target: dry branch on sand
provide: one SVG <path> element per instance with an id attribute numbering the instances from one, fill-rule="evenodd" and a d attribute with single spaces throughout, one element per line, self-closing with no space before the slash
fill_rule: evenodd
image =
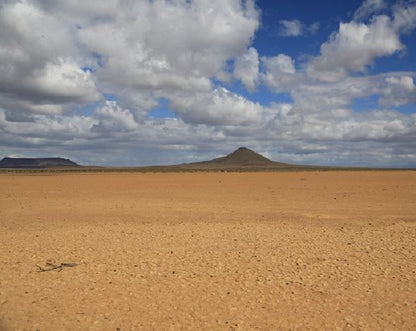
<path id="1" fill-rule="evenodd" d="M 48 267 L 42 267 L 38 265 L 37 264 L 38 270 L 38 272 L 43 272 L 55 270 L 61 271 L 66 267 L 74 267 L 78 265 L 75 263 L 61 263 L 60 265 L 56 265 L 50 262 L 47 262 L 44 264 Z"/>

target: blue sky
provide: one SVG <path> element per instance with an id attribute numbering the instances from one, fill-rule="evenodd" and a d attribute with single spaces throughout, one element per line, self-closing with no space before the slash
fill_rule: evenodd
<path id="1" fill-rule="evenodd" d="M 7 1 L 0 9 L 0 144 L 3 156 L 64 156 L 84 164 L 124 166 L 190 162 L 224 155 L 241 146 L 247 146 L 277 161 L 309 164 L 396 167 L 416 167 L 416 1 L 361 0 L 345 1 L 259 1 L 219 0 L 205 1 L 165 0 L 125 2 L 108 0 L 94 1 Z"/>
<path id="2" fill-rule="evenodd" d="M 272 56 L 276 54 L 283 53 L 297 60 L 299 68 L 306 57 L 319 55 L 321 45 L 328 40 L 330 35 L 338 30 L 340 22 L 350 22 L 363 1 L 348 1 L 336 0 L 334 1 L 322 1 L 318 3 L 311 1 L 297 1 L 289 2 L 282 6 L 277 6 L 277 1 L 258 1 L 257 4 L 261 10 L 261 25 L 256 34 L 253 45 L 259 53 L 265 56 Z M 366 74 L 377 74 L 395 71 L 414 71 L 416 60 L 416 37 L 415 32 L 401 37 L 402 41 L 407 47 L 405 53 L 397 53 L 387 57 L 375 58 L 373 64 L 368 65 Z M 303 25 L 303 30 L 307 30 L 313 23 L 318 23 L 319 27 L 316 32 L 303 31 L 300 36 L 285 36 L 281 34 L 283 26 L 278 22 L 284 20 L 299 20 Z M 287 95 L 282 95 L 271 93 L 262 87 L 255 95 L 255 99 L 265 103 L 272 101 L 287 101 Z M 355 99 L 350 108 L 358 111 L 367 109 L 376 108 L 375 96 Z M 391 7 L 396 3 L 392 1 L 385 1 L 386 7 L 377 13 L 382 14 L 391 14 Z M 396 107 L 399 111 L 409 112 L 416 111 L 416 105 L 414 102 L 403 107 Z M 247 97 L 254 97 L 248 93 Z"/>

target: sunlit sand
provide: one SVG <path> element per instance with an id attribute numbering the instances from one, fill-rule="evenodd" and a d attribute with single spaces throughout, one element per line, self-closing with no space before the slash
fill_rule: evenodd
<path id="1" fill-rule="evenodd" d="M 416 325 L 416 256 L 416 171 L 368 171 L 346 172 L 329 172 L 217 173 L 134 173 L 23 175 L 0 175 L 0 330 L 56 330 L 93 329 L 97 330 L 162 329 L 277 329 L 281 328 L 342 329 L 414 329 Z"/>

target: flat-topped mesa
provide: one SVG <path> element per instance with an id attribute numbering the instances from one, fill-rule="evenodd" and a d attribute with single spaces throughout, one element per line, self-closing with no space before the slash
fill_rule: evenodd
<path id="1" fill-rule="evenodd" d="M 62 158 L 16 158 L 4 157 L 0 162 L 0 168 L 39 168 L 62 167 L 79 167 L 78 164 L 68 159 Z"/>

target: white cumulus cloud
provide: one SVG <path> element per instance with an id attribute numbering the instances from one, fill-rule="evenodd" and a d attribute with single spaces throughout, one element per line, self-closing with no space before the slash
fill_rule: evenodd
<path id="1" fill-rule="evenodd" d="M 285 37 L 298 37 L 304 35 L 308 33 L 312 34 L 316 34 L 320 27 L 320 23 L 318 22 L 314 22 L 310 24 L 310 26 L 305 25 L 304 23 L 297 19 L 293 19 L 295 20 L 280 20 L 279 23 L 280 26 L 279 31 L 279 35 Z"/>
<path id="2" fill-rule="evenodd" d="M 20 110 L 38 113 L 59 113 L 66 109 L 65 105 L 83 104 L 99 100 L 100 94 L 97 90 L 93 76 L 88 72 L 82 70 L 83 62 L 73 45 L 72 34 L 72 28 L 53 16 L 43 11 L 30 1 L 6 2 L 0 10 L 0 105 L 11 110 Z"/>
<path id="3" fill-rule="evenodd" d="M 262 57 L 261 60 L 264 67 L 264 70 L 261 75 L 262 79 L 267 86 L 275 91 L 284 91 L 288 90 L 296 78 L 296 72 L 295 63 L 293 59 L 289 56 L 284 54 L 280 54 L 273 57 Z"/>
<path id="4" fill-rule="evenodd" d="M 296 20 L 283 20 L 279 21 L 280 27 L 279 35 L 289 37 L 294 37 L 299 36 L 303 34 L 303 25 L 299 20 L 295 19 Z"/>
<path id="5" fill-rule="evenodd" d="M 354 15 L 354 19 L 357 20 L 362 20 L 367 18 L 374 14 L 379 12 L 384 9 L 388 6 L 385 0 L 365 0 L 359 8 L 355 11 Z"/>
<path id="6" fill-rule="evenodd" d="M 240 80 L 246 87 L 250 91 L 254 91 L 258 82 L 259 68 L 259 60 L 258 53 L 256 49 L 252 47 L 250 47 L 247 52 L 237 58 L 235 62 L 234 71 L 234 77 Z"/>
<path id="7" fill-rule="evenodd" d="M 386 77 L 383 85 L 380 92 L 381 92 L 382 96 L 380 100 L 380 104 L 385 107 L 398 106 L 407 104 L 416 103 L 416 86 L 413 77 L 406 75 L 400 75 L 394 76 Z"/>
<path id="8" fill-rule="evenodd" d="M 370 24 L 358 23 L 353 21 L 349 23 L 341 23 L 338 32 L 332 35 L 329 41 L 325 43 L 321 46 L 321 54 L 309 64 L 307 70 L 310 75 L 319 79 L 331 81 L 335 81 L 343 78 L 347 76 L 349 72 L 365 72 L 368 65 L 371 65 L 376 57 L 388 56 L 406 48 L 399 39 L 399 35 L 394 26 L 394 22 L 387 16 L 378 16 L 373 18 Z"/>
<path id="9" fill-rule="evenodd" d="M 199 124 L 207 124 L 220 126 L 233 125 L 241 125 L 246 126 L 261 123 L 264 112 L 264 107 L 258 103 L 252 102 L 240 95 L 231 92 L 224 88 L 217 88 L 211 93 L 184 94 L 183 93 L 170 96 L 171 102 L 171 106 L 175 111 L 185 122 Z"/>

